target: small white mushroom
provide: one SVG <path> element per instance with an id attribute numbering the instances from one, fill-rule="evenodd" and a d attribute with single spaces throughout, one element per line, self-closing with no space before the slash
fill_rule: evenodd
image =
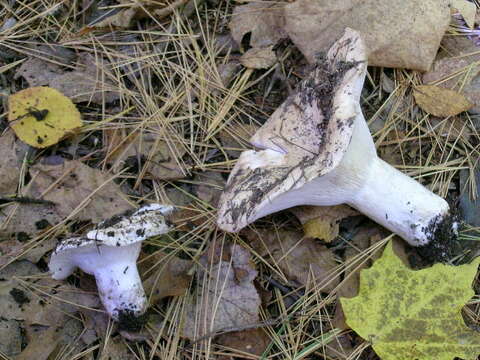
<path id="1" fill-rule="evenodd" d="M 454 223 L 444 224 L 449 218 L 449 206 L 446 201 L 433 193 L 417 182 L 378 158 L 375 147 L 359 103 L 367 66 L 365 46 L 357 31 L 346 29 L 345 34 L 330 49 L 325 60 L 319 62 L 311 73 L 273 114 L 251 139 L 251 144 L 263 150 L 243 152 L 230 175 L 219 205 L 218 226 L 234 233 L 257 219 L 278 211 L 298 205 L 330 206 L 345 203 L 355 208 L 400 236 L 414 246 L 420 246 L 429 243 L 439 228 L 455 233 L 456 227 Z"/>
<path id="2" fill-rule="evenodd" d="M 101 223 L 85 237 L 77 237 L 64 240 L 57 246 L 50 259 L 49 268 L 54 279 L 61 280 L 71 275 L 77 267 L 87 273 L 95 276 L 100 298 L 108 314 L 117 321 L 122 312 L 128 315 L 138 316 L 144 313 L 147 307 L 147 300 L 137 268 L 136 262 L 141 249 L 141 242 L 149 237 L 168 232 L 171 228 L 165 216 L 172 211 L 174 207 L 157 204 L 152 204 L 140 208 L 132 213 L 114 217 Z"/>

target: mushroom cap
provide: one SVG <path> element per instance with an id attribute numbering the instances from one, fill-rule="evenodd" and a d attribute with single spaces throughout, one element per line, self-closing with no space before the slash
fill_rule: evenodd
<path id="1" fill-rule="evenodd" d="M 348 149 L 353 132 L 356 117 L 361 113 L 359 102 L 367 67 L 367 56 L 364 43 L 357 31 L 347 28 L 344 34 L 331 48 L 323 61 L 319 61 L 312 71 L 299 85 L 295 93 L 289 96 L 250 140 L 253 145 L 264 150 L 243 152 L 232 171 L 219 203 L 219 213 L 217 221 L 220 228 L 229 231 L 238 231 L 259 217 L 289 207 L 287 203 L 275 206 L 275 199 L 286 192 L 300 188 L 309 182 L 332 171 L 339 165 Z"/>
<path id="2" fill-rule="evenodd" d="M 66 239 L 60 242 L 52 254 L 49 266 L 53 277 L 56 279 L 62 279 L 68 276 L 78 267 L 88 273 L 93 273 L 88 268 L 89 260 L 84 260 L 90 258 L 96 258 L 112 256 L 112 261 L 115 261 L 115 255 L 109 254 L 127 254 L 130 252 L 134 257 L 133 261 L 136 261 L 140 247 L 140 243 L 147 238 L 166 233 L 171 230 L 171 226 L 165 217 L 173 211 L 173 206 L 158 204 L 151 204 L 142 207 L 132 212 L 131 211 L 111 218 L 102 222 L 93 230 L 88 232 L 86 237 L 77 237 Z M 127 250 L 126 252 L 119 250 L 119 248 L 128 247 L 134 244 L 138 244 L 138 251 Z M 137 249 L 137 245 L 133 248 Z"/>
<path id="3" fill-rule="evenodd" d="M 86 237 L 107 246 L 123 246 L 147 239 L 147 238 L 165 233 L 171 230 L 171 225 L 165 217 L 173 211 L 173 206 L 158 204 L 151 204 L 142 207 L 133 212 L 129 212 L 123 215 L 113 217 L 98 224 L 96 228 L 88 232 Z"/>

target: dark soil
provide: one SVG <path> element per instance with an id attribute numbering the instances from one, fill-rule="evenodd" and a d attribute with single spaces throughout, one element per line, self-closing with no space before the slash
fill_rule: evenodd
<path id="1" fill-rule="evenodd" d="M 139 332 L 147 323 L 149 318 L 148 314 L 143 314 L 139 316 L 135 315 L 134 311 L 128 310 L 124 310 L 119 312 L 118 319 L 118 330 L 121 331 Z"/>
<path id="2" fill-rule="evenodd" d="M 30 300 L 26 295 L 24 291 L 16 288 L 13 288 L 9 293 L 20 306 L 30 302 Z"/>
<path id="3" fill-rule="evenodd" d="M 431 240 L 427 245 L 419 247 L 417 250 L 419 254 L 427 264 L 432 264 L 440 262 L 447 262 L 462 251 L 462 247 L 458 240 L 458 217 L 455 215 L 448 215 L 447 217 L 434 219 L 428 226 L 426 230 L 431 232 L 433 234 Z"/>

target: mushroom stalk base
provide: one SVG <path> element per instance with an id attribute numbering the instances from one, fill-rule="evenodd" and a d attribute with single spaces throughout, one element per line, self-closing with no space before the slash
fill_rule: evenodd
<path id="1" fill-rule="evenodd" d="M 101 300 L 107 312 L 117 321 L 119 313 L 123 311 L 138 315 L 142 314 L 145 310 L 147 306 L 147 301 L 140 277 L 136 266 L 130 262 L 121 262 L 117 263 L 112 263 L 101 267 L 95 270 L 94 274 Z"/>
<path id="2" fill-rule="evenodd" d="M 449 206 L 447 202 L 427 189 L 419 183 L 396 169 L 384 161 L 376 157 L 369 166 L 369 174 L 363 186 L 348 204 L 403 238 L 413 246 L 422 246 L 428 244 L 434 235 L 436 224 L 440 223 L 449 212 Z"/>

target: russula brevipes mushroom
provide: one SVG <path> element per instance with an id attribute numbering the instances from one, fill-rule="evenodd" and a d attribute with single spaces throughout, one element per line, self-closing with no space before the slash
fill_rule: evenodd
<path id="1" fill-rule="evenodd" d="M 71 275 L 77 267 L 87 273 L 95 276 L 100 298 L 108 314 L 114 319 L 118 319 L 122 312 L 127 315 L 138 316 L 144 313 L 147 307 L 147 300 L 137 268 L 136 262 L 141 249 L 141 242 L 149 237 L 165 233 L 172 229 L 165 217 L 172 211 L 174 207 L 158 204 L 152 204 L 140 208 L 132 213 L 116 216 L 99 224 L 95 229 L 87 233 L 86 237 L 78 237 L 67 239 L 58 244 L 50 259 L 49 268 L 54 279 L 61 280 Z"/>
<path id="2" fill-rule="evenodd" d="M 400 236 L 412 245 L 421 246 L 430 243 L 437 235 L 437 229 L 447 230 L 454 235 L 456 231 L 456 224 L 451 221 L 447 202 L 378 157 L 371 135 L 361 110 L 359 102 L 367 67 L 365 45 L 357 32 L 347 28 L 344 35 L 331 47 L 325 59 L 320 61 L 298 87 L 295 93 L 289 96 L 250 140 L 254 146 L 264 150 L 243 152 L 231 173 L 219 204 L 218 224 L 221 229 L 232 232 L 238 231 L 255 220 L 275 212 L 298 205 L 310 205 L 325 206 L 341 204 L 348 204 Z"/>

